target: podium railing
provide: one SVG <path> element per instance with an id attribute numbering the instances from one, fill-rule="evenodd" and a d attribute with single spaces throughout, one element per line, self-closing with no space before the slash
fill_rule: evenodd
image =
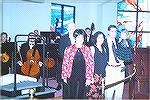
<path id="1" fill-rule="evenodd" d="M 26 42 L 24 41 L 19 41 L 18 42 L 17 37 L 27 37 L 28 35 L 23 34 L 19 34 L 15 36 L 15 47 L 14 60 L 14 65 L 13 69 L 14 77 L 14 90 L 12 95 L 15 96 L 16 96 L 17 92 L 17 88 L 16 85 L 17 87 L 16 78 L 17 78 L 16 75 L 16 70 L 17 58 L 16 60 L 17 56 L 17 43 L 20 42 Z M 45 40 L 40 37 L 43 42 L 43 49 L 42 47 L 43 51 L 43 59 L 45 56 L 45 52 L 44 54 L 45 50 Z M 43 67 L 42 70 L 43 77 L 45 73 L 45 71 L 47 71 L 45 67 Z M 44 88 L 45 86 L 45 80 L 44 79 L 46 78 L 42 78 L 42 84 Z M 44 58 L 43 61 L 44 63 Z M 48 83 L 47 82 L 47 84 L 48 84 Z"/>

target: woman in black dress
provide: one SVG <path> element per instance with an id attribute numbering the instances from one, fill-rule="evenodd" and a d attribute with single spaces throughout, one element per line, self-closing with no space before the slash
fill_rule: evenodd
<path id="1" fill-rule="evenodd" d="M 94 58 L 94 84 L 92 84 L 89 88 L 89 90 L 87 94 L 90 97 L 96 99 L 102 98 L 101 93 L 101 91 L 96 88 L 97 86 L 102 85 L 102 80 L 105 76 L 105 68 L 107 64 L 108 58 L 108 47 L 106 41 L 105 35 L 101 32 L 99 31 L 94 34 L 94 38 L 95 42 L 94 41 L 94 46 L 92 46 L 90 47 L 92 52 L 92 54 Z"/>

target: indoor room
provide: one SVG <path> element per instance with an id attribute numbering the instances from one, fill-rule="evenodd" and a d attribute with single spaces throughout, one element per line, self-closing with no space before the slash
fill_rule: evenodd
<path id="1" fill-rule="evenodd" d="M 150 88 L 149 77 L 149 69 L 150 33 L 150 0 L 73 0 L 2 0 L 0 3 L 0 21 L 1 25 L 0 29 L 1 35 L 1 68 L 0 66 L 1 74 L 0 78 L 1 92 L 1 99 L 14 98 L 14 99 L 19 98 L 45 99 L 49 98 L 56 99 L 131 99 L 149 99 L 149 92 Z M 114 48 L 110 45 L 113 45 L 113 40 L 115 43 Z"/>

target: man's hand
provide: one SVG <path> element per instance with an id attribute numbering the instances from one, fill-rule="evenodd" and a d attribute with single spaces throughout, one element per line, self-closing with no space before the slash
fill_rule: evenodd
<path id="1" fill-rule="evenodd" d="M 18 66 L 22 66 L 24 64 L 20 61 L 19 61 L 16 63 L 20 65 Z"/>
<path id="2" fill-rule="evenodd" d="M 43 64 L 40 60 L 39 63 L 38 63 L 41 68 Z"/>

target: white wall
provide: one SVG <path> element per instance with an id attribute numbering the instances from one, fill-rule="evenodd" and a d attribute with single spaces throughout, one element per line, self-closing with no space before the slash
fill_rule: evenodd
<path id="1" fill-rule="evenodd" d="M 8 35 L 9 33 L 10 37 L 15 38 L 13 37 L 17 34 L 27 34 L 32 31 L 36 29 L 43 30 L 47 30 L 49 29 L 50 15 L 49 17 L 50 10 L 50 6 L 43 3 L 19 3 L 15 2 L 17 3 L 4 3 L 3 6 L 3 31 L 8 32 Z"/>
<path id="2" fill-rule="evenodd" d="M 2 17 L 3 19 L 2 12 L 2 2 L 0 0 L 0 32 L 2 32 L 2 19 L 3 21 Z"/>
<path id="3" fill-rule="evenodd" d="M 112 25 L 117 25 L 117 3 L 104 3 L 106 4 L 102 4 L 98 5 L 98 20 L 99 24 L 98 22 L 99 30 L 100 30 L 106 34 L 107 36 L 107 29 L 109 25 L 114 24 Z"/>
<path id="4" fill-rule="evenodd" d="M 76 23 L 77 27 L 85 29 L 87 27 L 88 27 L 90 28 L 91 26 L 92 21 L 95 25 L 96 30 L 98 26 L 97 25 L 97 4 L 93 3 L 80 3 L 76 5 Z"/>
<path id="5" fill-rule="evenodd" d="M 3 5 L 3 18 L 2 31 L 3 31 L 7 32 L 10 36 L 11 37 L 11 41 L 14 41 L 14 36 L 17 34 L 27 34 L 32 31 L 36 29 L 40 30 L 41 31 L 49 31 L 50 21 L 50 3 L 53 1 L 42 2 L 44 3 L 38 3 L 28 2 L 24 1 L 16 0 L 18 2 L 4 2 Z M 109 24 L 116 24 L 116 18 L 117 14 L 116 9 L 117 11 L 116 4 L 114 3 L 108 3 L 104 4 L 98 3 L 79 3 L 81 2 L 74 3 L 70 2 L 72 3 L 62 3 L 64 4 L 75 6 L 76 6 L 76 22 L 77 28 L 83 28 L 90 27 L 92 22 L 94 22 L 96 30 L 94 31 L 100 30 L 104 32 L 107 28 Z M 61 4 L 61 2 L 55 2 L 60 4 Z"/>

